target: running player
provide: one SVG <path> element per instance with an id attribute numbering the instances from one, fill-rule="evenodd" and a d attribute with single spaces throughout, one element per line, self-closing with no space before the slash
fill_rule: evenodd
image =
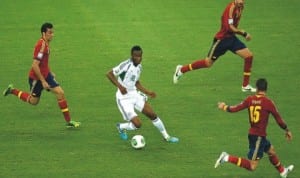
<path id="1" fill-rule="evenodd" d="M 251 171 L 255 170 L 257 166 L 260 159 L 262 159 L 264 152 L 268 154 L 269 160 L 272 165 L 276 168 L 282 178 L 286 178 L 289 172 L 293 170 L 294 166 L 290 165 L 286 167 L 283 166 L 278 157 L 275 151 L 274 147 L 271 143 L 266 137 L 266 129 L 268 125 L 268 120 L 270 113 L 274 117 L 278 125 L 285 131 L 285 136 L 289 142 L 292 138 L 292 134 L 289 130 L 286 124 L 279 114 L 273 101 L 266 96 L 267 87 L 267 83 L 266 79 L 258 79 L 256 83 L 257 91 L 256 95 L 249 96 L 241 103 L 237 105 L 233 106 L 226 105 L 223 101 L 218 103 L 218 108 L 225 111 L 230 112 L 237 112 L 247 108 L 248 110 L 250 127 L 248 136 L 249 146 L 248 159 L 243 158 L 231 155 L 225 152 L 222 152 L 215 164 L 215 169 L 221 164 L 227 162 L 231 163 Z"/>
<path id="2" fill-rule="evenodd" d="M 32 105 L 38 105 L 43 89 L 50 91 L 56 96 L 58 104 L 64 116 L 66 123 L 67 127 L 79 127 L 80 123 L 72 120 L 71 119 L 70 113 L 68 108 L 67 101 L 65 98 L 63 89 L 60 87 L 59 83 L 55 80 L 55 76 L 53 72 L 51 72 L 48 63 L 50 53 L 50 49 L 49 44 L 52 39 L 54 35 L 54 31 L 52 23 L 44 23 L 41 27 L 41 32 L 42 36 L 37 42 L 34 49 L 33 60 L 31 69 L 29 72 L 29 80 L 30 92 L 25 92 L 18 89 L 14 88 L 12 84 L 11 84 L 4 90 L 3 95 L 6 96 L 10 94 L 17 96 L 19 99 Z"/>
<path id="3" fill-rule="evenodd" d="M 248 49 L 244 43 L 239 40 L 236 36 L 236 34 L 243 36 L 247 41 L 251 40 L 251 35 L 245 31 L 238 28 L 239 23 L 244 7 L 244 0 L 235 0 L 229 3 L 225 9 L 221 18 L 221 27 L 220 31 L 216 33 L 215 37 L 214 37 L 212 45 L 206 58 L 204 59 L 200 59 L 195 61 L 190 64 L 184 65 L 177 65 L 175 72 L 173 76 L 173 80 L 174 84 L 178 83 L 179 78 L 185 73 L 191 71 L 203 68 L 208 68 L 212 66 L 214 62 L 216 62 L 218 58 L 227 52 L 228 50 L 234 53 L 244 59 L 244 68 L 242 88 L 241 88 L 243 92 L 249 91 L 256 92 L 256 89 L 252 87 L 249 83 L 251 71 L 253 56 L 252 52 Z"/>

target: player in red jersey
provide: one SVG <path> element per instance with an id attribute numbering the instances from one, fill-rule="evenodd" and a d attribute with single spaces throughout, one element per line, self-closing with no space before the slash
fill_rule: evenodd
<path id="1" fill-rule="evenodd" d="M 248 49 L 244 43 L 239 40 L 236 36 L 236 34 L 241 35 L 248 41 L 251 40 L 251 35 L 245 31 L 238 28 L 239 23 L 244 7 L 244 0 L 235 0 L 229 3 L 225 9 L 222 16 L 221 21 L 221 28 L 219 32 L 217 32 L 213 40 L 213 43 L 206 58 L 204 59 L 200 59 L 195 61 L 190 64 L 184 65 L 177 65 L 175 72 L 173 76 L 173 80 L 174 84 L 178 83 L 179 78 L 185 73 L 191 71 L 198 69 L 211 67 L 216 60 L 221 56 L 227 52 L 228 50 L 236 54 L 244 59 L 244 69 L 242 89 L 243 92 L 249 91 L 256 92 L 256 89 L 252 87 L 249 83 L 251 71 L 253 56 L 252 52 Z"/>
<path id="2" fill-rule="evenodd" d="M 28 103 L 32 105 L 38 105 L 43 89 L 50 91 L 55 94 L 60 108 L 64 116 L 64 118 L 67 123 L 67 127 L 79 127 L 80 122 L 72 121 L 70 115 L 66 99 L 65 98 L 63 89 L 60 86 L 55 79 L 55 75 L 51 72 L 48 64 L 50 52 L 49 44 L 52 39 L 54 35 L 53 25 L 50 23 L 44 23 L 41 27 L 41 32 L 42 36 L 35 45 L 31 70 L 29 72 L 29 78 L 30 92 L 28 93 L 15 88 L 10 84 L 7 89 L 4 90 L 3 95 L 6 96 L 9 94 L 13 94 L 19 98 L 23 101 Z"/>
<path id="3" fill-rule="evenodd" d="M 270 113 L 275 119 L 278 125 L 285 131 L 285 136 L 289 142 L 292 138 L 292 134 L 289 130 L 286 124 L 279 114 L 273 101 L 266 96 L 267 87 L 267 83 L 266 79 L 258 79 L 256 83 L 257 91 L 256 95 L 249 96 L 241 103 L 237 105 L 233 106 L 226 105 L 223 101 L 218 103 L 218 108 L 225 111 L 230 112 L 237 112 L 246 109 L 248 109 L 250 127 L 248 136 L 249 146 L 248 159 L 243 158 L 231 155 L 223 151 L 220 156 L 216 162 L 215 167 L 216 169 L 221 163 L 228 162 L 244 168 L 250 171 L 255 170 L 257 166 L 259 161 L 263 156 L 264 152 L 268 154 L 271 164 L 275 166 L 279 173 L 282 178 L 286 178 L 289 172 L 293 170 L 294 166 L 292 165 L 285 168 L 281 163 L 277 155 L 273 146 L 267 138 L 266 130 Z"/>

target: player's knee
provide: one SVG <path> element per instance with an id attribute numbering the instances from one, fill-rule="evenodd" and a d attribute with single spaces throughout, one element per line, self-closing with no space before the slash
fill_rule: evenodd
<path id="1" fill-rule="evenodd" d="M 64 91 L 63 90 L 59 90 L 56 92 L 55 93 L 57 97 L 57 99 L 64 99 Z"/>
<path id="2" fill-rule="evenodd" d="M 251 165 L 251 171 L 255 171 L 257 167 L 257 165 Z"/>
<path id="3" fill-rule="evenodd" d="M 208 58 L 205 60 L 206 67 L 208 68 L 212 66 L 214 62 L 212 59 Z"/>
<path id="4" fill-rule="evenodd" d="M 248 55 L 249 57 L 253 58 L 253 53 L 250 51 Z"/>
<path id="5" fill-rule="evenodd" d="M 250 161 L 250 171 L 255 171 L 258 165 L 258 160 L 254 161 Z"/>
<path id="6" fill-rule="evenodd" d="M 272 156 L 276 154 L 275 150 L 273 146 L 273 144 L 268 151 L 267 150 L 268 156 Z"/>
<path id="7" fill-rule="evenodd" d="M 30 97 L 30 100 L 29 98 L 28 103 L 35 106 L 36 104 L 37 106 L 39 102 L 39 98 L 34 97 Z"/>
<path id="8" fill-rule="evenodd" d="M 64 96 L 64 92 L 61 88 L 61 90 L 58 90 L 57 94 L 62 95 L 60 96 Z"/>
<path id="9" fill-rule="evenodd" d="M 253 54 L 250 52 L 247 56 L 246 58 L 245 56 L 245 60 L 250 61 L 254 60 L 253 59 Z"/>

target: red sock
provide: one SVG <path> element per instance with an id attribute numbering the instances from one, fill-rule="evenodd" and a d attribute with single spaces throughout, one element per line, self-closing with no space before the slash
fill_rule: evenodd
<path id="1" fill-rule="evenodd" d="M 275 167 L 278 171 L 280 173 L 284 171 L 284 167 L 281 163 L 276 155 L 269 155 L 269 160 L 271 163 L 271 164 L 275 166 Z"/>
<path id="2" fill-rule="evenodd" d="M 184 73 L 189 71 L 198 69 L 203 68 L 204 68 L 208 67 L 206 63 L 206 60 L 204 59 L 200 60 L 197 60 L 190 64 L 186 65 L 185 65 L 181 68 L 181 72 Z"/>
<path id="3" fill-rule="evenodd" d="M 60 108 L 62 113 L 63 113 L 65 121 L 68 122 L 71 120 L 71 119 L 67 103 L 68 102 L 64 99 L 60 100 L 58 100 L 58 104 Z"/>
<path id="4" fill-rule="evenodd" d="M 25 102 L 28 102 L 30 98 L 31 95 L 28 93 L 21 91 L 17 89 L 12 89 L 11 94 L 15 95 L 16 96 L 20 99 Z"/>
<path id="5" fill-rule="evenodd" d="M 238 166 L 246 169 L 250 171 L 252 171 L 250 161 L 246 159 L 240 157 L 232 156 L 230 154 L 228 161 L 229 162 Z"/>
<path id="6" fill-rule="evenodd" d="M 244 75 L 243 82 L 243 86 L 247 86 L 249 83 L 250 76 L 251 74 L 251 70 L 253 58 L 253 56 L 250 56 L 244 59 L 244 70 L 243 77 Z"/>

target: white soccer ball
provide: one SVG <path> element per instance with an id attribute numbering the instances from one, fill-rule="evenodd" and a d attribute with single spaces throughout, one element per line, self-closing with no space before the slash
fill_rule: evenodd
<path id="1" fill-rule="evenodd" d="M 141 135 L 136 135 L 132 137 L 131 142 L 132 147 L 136 149 L 143 149 L 141 148 L 145 147 L 146 143 L 144 137 Z"/>

